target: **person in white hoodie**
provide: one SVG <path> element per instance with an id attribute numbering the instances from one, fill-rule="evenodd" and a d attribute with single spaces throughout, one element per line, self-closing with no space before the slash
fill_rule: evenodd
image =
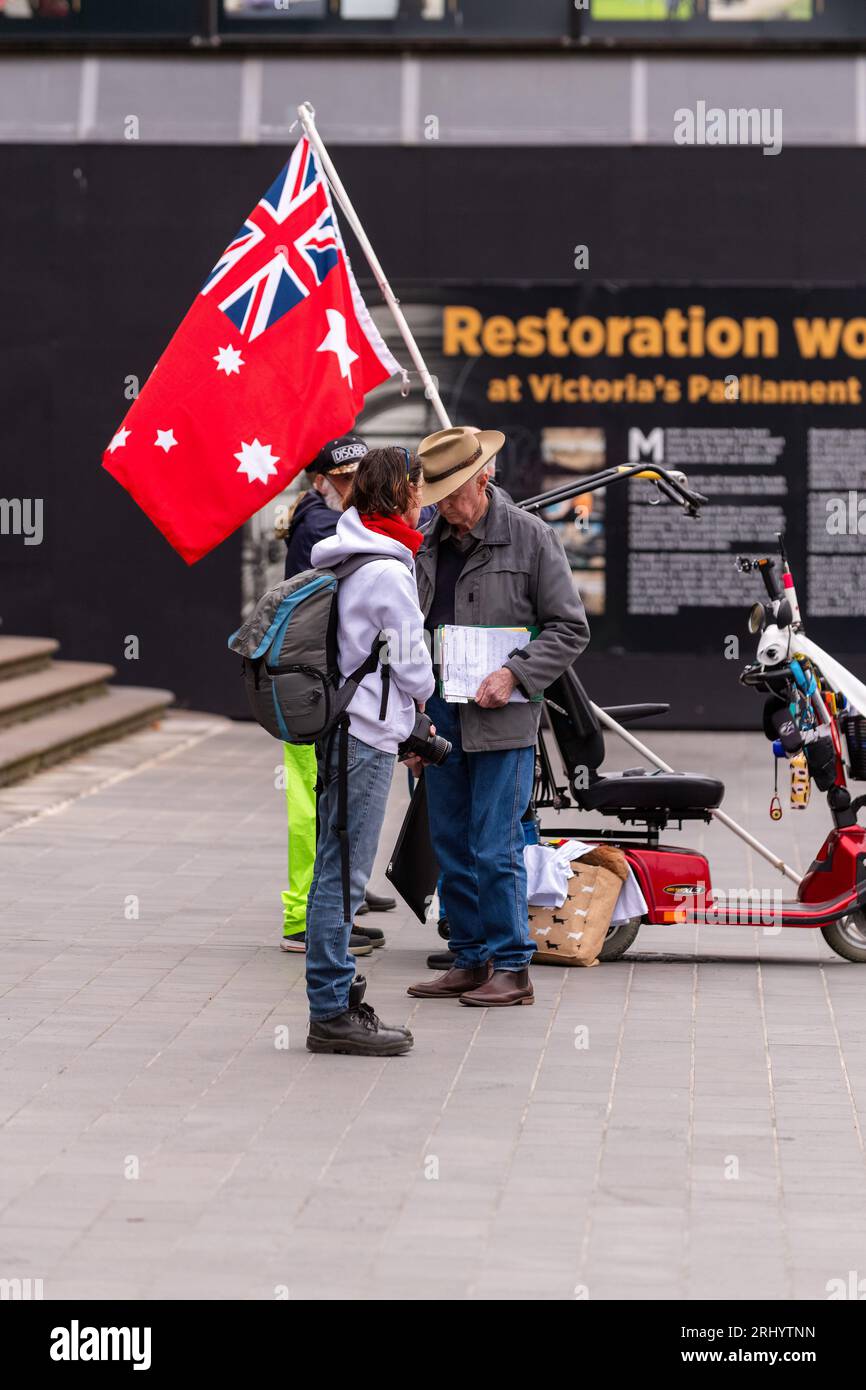
<path id="1" fill-rule="evenodd" d="M 407 448 L 370 450 L 359 464 L 352 490 L 335 534 L 317 543 L 311 553 L 312 565 L 330 568 L 361 556 L 376 556 L 340 579 L 338 593 L 338 665 L 344 678 L 363 663 L 381 632 L 389 639 L 384 663 L 365 677 L 349 705 L 347 828 L 349 844 L 351 913 L 362 903 L 378 845 L 399 744 L 412 732 L 418 711 L 434 691 L 434 679 L 414 577 L 414 556 L 423 538 L 416 528 L 421 508 L 421 467 Z M 348 948 L 352 919 L 344 916 L 338 822 L 338 736 L 320 749 L 320 793 L 317 853 L 307 907 L 306 963 L 310 1026 L 306 1045 L 310 1051 L 384 1056 L 407 1052 L 414 1042 L 408 1029 L 386 1026 L 362 999 L 362 988 L 353 984 L 356 966 Z"/>

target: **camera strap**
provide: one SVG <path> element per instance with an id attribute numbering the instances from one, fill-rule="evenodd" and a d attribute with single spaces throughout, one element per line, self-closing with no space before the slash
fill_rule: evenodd
<path id="1" fill-rule="evenodd" d="M 344 921 L 351 921 L 350 880 L 350 852 L 347 822 L 348 816 L 348 753 L 349 721 L 348 716 L 344 716 L 332 733 L 331 748 L 333 744 L 333 737 L 337 738 L 337 820 L 334 829 L 340 844 L 341 877 Z"/>
<path id="2" fill-rule="evenodd" d="M 348 741 L 350 729 L 350 716 L 345 712 L 331 730 L 325 762 L 327 768 L 335 737 L 337 741 L 337 820 L 334 830 L 340 842 L 341 873 L 344 921 L 351 920 L 350 879 L 350 852 L 347 822 L 348 818 Z M 382 631 L 376 638 L 369 655 L 363 663 L 347 677 L 343 689 L 347 686 L 357 687 L 368 674 L 372 674 L 381 663 L 381 677 L 382 691 L 378 719 L 385 721 L 390 688 L 390 663 L 382 658 L 388 654 L 388 639 Z"/>

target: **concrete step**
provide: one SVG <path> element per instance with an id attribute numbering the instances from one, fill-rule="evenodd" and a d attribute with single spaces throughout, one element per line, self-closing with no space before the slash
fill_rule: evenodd
<path id="1" fill-rule="evenodd" d="M 59 648 L 59 644 L 55 639 L 12 636 L 0 636 L 0 681 L 19 676 L 46 667 Z"/>
<path id="2" fill-rule="evenodd" d="M 93 746 L 133 731 L 157 720 L 174 700 L 169 691 L 133 687 L 109 688 L 104 695 L 67 706 L 59 710 L 0 731 L 0 786 L 8 785 Z"/>
<path id="3" fill-rule="evenodd" d="M 15 723 L 40 717 L 64 705 L 106 694 L 106 683 L 115 675 L 115 669 L 109 664 L 70 662 L 50 662 L 42 669 L 0 680 L 0 730 Z"/>

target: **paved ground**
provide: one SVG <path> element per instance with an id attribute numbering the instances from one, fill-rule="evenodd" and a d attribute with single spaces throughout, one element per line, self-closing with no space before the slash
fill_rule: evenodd
<path id="1" fill-rule="evenodd" d="M 280 749 L 256 728 L 178 719 L 0 795 L 0 1278 L 42 1278 L 46 1297 L 594 1299 L 827 1298 L 827 1280 L 866 1277 L 866 1177 L 861 1114 L 866 1103 L 865 970 L 834 958 L 816 934 L 644 929 L 626 960 L 588 971 L 537 968 L 535 1007 L 488 1013 L 406 997 L 436 936 L 401 910 L 387 918 L 390 945 L 365 964 L 372 1000 L 386 1018 L 409 1022 L 418 1040 L 411 1056 L 380 1062 L 306 1054 L 303 961 L 277 951 L 284 829 L 281 794 L 273 785 Z M 771 825 L 769 750 L 761 737 L 668 735 L 651 739 L 675 763 L 722 773 L 731 790 L 726 806 L 802 866 L 824 832 L 822 807 Z M 720 829 L 705 832 L 721 881 L 737 887 L 778 882 Z M 406 795 L 398 778 L 382 850 L 392 844 Z M 626 750 L 611 765 L 635 764 Z"/>

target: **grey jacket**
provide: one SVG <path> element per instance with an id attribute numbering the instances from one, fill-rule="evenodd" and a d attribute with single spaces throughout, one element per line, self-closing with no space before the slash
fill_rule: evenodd
<path id="1" fill-rule="evenodd" d="M 455 588 L 455 622 L 460 625 L 531 626 L 540 630 L 527 647 L 504 663 L 513 671 L 523 692 L 529 696 L 540 694 L 568 668 L 589 642 L 589 625 L 560 540 L 546 523 L 514 506 L 496 486 L 488 488 L 490 502 L 484 537 L 467 560 Z M 500 709 L 483 709 L 472 703 L 459 706 L 462 744 L 467 753 L 532 746 L 536 740 L 541 710 L 540 701 L 510 703 Z M 434 598 L 438 547 L 444 524 L 439 516 L 425 532 L 425 540 L 416 557 L 416 577 L 420 607 L 426 618 Z"/>

